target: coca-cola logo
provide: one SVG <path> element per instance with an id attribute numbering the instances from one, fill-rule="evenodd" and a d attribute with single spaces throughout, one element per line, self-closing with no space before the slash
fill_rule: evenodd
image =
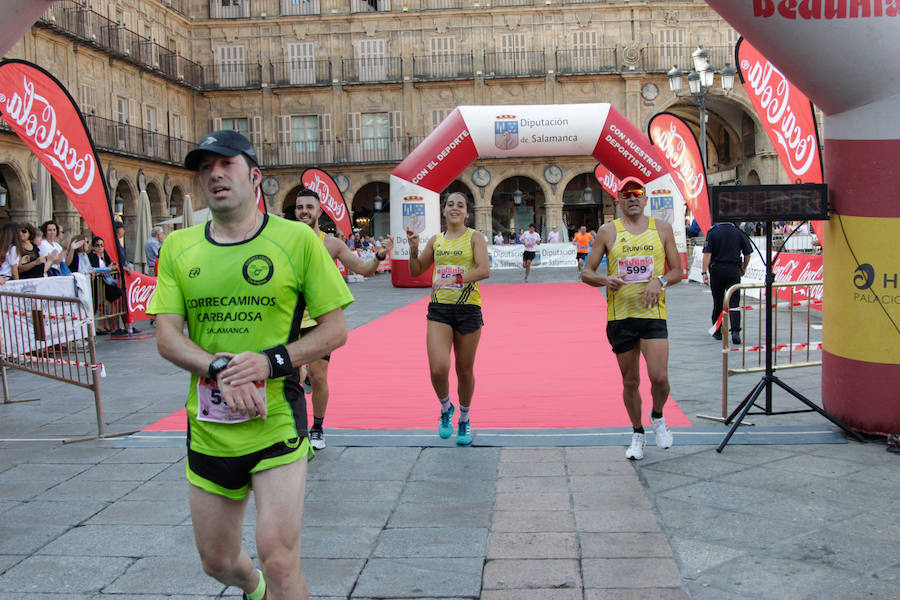
<path id="1" fill-rule="evenodd" d="M 128 301 L 128 305 L 131 311 L 141 311 L 145 312 L 156 287 L 156 283 L 155 279 L 135 277 L 129 284 L 127 293 Z"/>
<path id="2" fill-rule="evenodd" d="M 313 172 L 310 177 L 304 180 L 304 184 L 306 188 L 316 192 L 319 196 L 320 202 L 323 208 L 336 222 L 342 220 L 346 214 L 346 208 L 344 202 L 335 198 L 332 192 L 332 187 L 318 172 Z"/>
<path id="3" fill-rule="evenodd" d="M 775 283 L 796 282 L 803 282 L 821 280 L 824 274 L 824 267 L 821 263 L 817 264 L 808 261 L 791 258 L 786 260 L 782 257 L 773 268 Z M 808 287 L 798 286 L 794 292 L 801 299 L 822 300 L 823 286 L 812 286 Z"/>
<path id="4" fill-rule="evenodd" d="M 670 168 L 676 173 L 683 183 L 684 191 L 692 202 L 692 206 L 696 206 L 698 200 L 705 187 L 705 176 L 704 171 L 690 152 L 691 145 L 687 143 L 684 137 L 678 130 L 676 123 L 670 122 L 667 128 L 658 126 L 652 127 L 652 134 L 654 138 L 654 143 L 660 148 L 669 164 Z"/>
<path id="5" fill-rule="evenodd" d="M 745 76 L 745 86 L 758 110 L 758 114 L 766 119 L 768 131 L 779 148 L 779 152 L 784 158 L 795 179 L 803 179 L 815 162 L 818 150 L 816 133 L 810 124 L 796 113 L 792 105 L 792 91 L 800 96 L 784 75 L 767 60 L 742 58 L 740 66 Z M 803 101 L 804 109 L 808 102 L 804 97 Z M 804 130 L 804 125 L 810 129 Z"/>
<path id="6" fill-rule="evenodd" d="M 27 142 L 34 146 L 36 153 L 45 158 L 56 168 L 68 184 L 72 192 L 77 195 L 85 194 L 93 185 L 97 170 L 92 151 L 89 146 L 81 152 L 58 127 L 57 112 L 48 99 L 36 92 L 34 82 L 23 75 L 21 91 L 0 91 L 0 105 L 4 112 L 4 120 Z"/>

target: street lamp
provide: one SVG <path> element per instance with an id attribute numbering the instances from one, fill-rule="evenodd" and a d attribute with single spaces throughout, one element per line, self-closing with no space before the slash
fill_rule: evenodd
<path id="1" fill-rule="evenodd" d="M 124 206 L 124 202 L 121 196 L 116 195 L 114 202 L 114 211 L 117 215 L 122 213 Z"/>
<path id="2" fill-rule="evenodd" d="M 585 204 L 593 204 L 593 193 L 588 181 L 583 191 L 583 199 Z"/>
<path id="3" fill-rule="evenodd" d="M 516 189 L 513 193 L 513 199 L 515 205 L 521 205 L 522 203 L 523 194 L 519 187 L 518 178 L 516 178 Z"/>
<path id="4" fill-rule="evenodd" d="M 706 97 L 719 95 L 726 96 L 733 90 L 736 69 L 727 64 L 719 71 L 721 79 L 721 92 L 714 92 L 712 88 L 714 83 L 715 70 L 708 60 L 708 53 L 699 45 L 697 49 L 691 56 L 695 67 L 687 76 L 690 95 L 694 97 L 698 104 L 700 115 L 700 138 L 699 142 L 704 169 L 707 165 L 706 124 L 708 119 L 708 112 L 706 106 Z M 685 97 L 681 93 L 683 72 L 674 66 L 667 74 L 671 90 L 676 97 Z"/>
<path id="5" fill-rule="evenodd" d="M 375 195 L 373 199 L 373 203 L 375 211 L 380 211 L 383 206 L 383 199 L 380 195 L 378 186 L 376 184 L 376 191 Z"/>
<path id="6" fill-rule="evenodd" d="M 170 203 L 169 208 L 170 216 L 174 218 L 177 214 L 177 207 L 174 198 L 169 201 L 171 202 Z"/>
<path id="7" fill-rule="evenodd" d="M 6 206 L 7 200 L 8 190 L 1 183 L 0 185 L 0 207 Z"/>

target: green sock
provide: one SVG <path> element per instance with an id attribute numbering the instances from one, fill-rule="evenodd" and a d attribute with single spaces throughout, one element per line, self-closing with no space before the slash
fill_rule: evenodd
<path id="1" fill-rule="evenodd" d="M 249 600 L 264 600 L 266 593 L 266 586 L 263 574 L 261 570 L 257 569 L 259 576 L 259 583 L 254 591 L 246 595 Z"/>

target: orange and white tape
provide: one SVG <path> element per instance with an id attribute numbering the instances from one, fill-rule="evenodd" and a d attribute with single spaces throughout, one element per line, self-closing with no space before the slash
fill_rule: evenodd
<path id="1" fill-rule="evenodd" d="M 775 345 L 772 350 L 776 352 L 798 352 L 807 350 L 812 351 L 823 350 L 823 342 L 810 342 L 808 343 L 786 344 Z M 764 352 L 766 347 L 761 345 L 739 347 L 727 347 L 723 348 L 722 352 L 733 352 L 737 351 L 752 352 Z"/>
<path id="2" fill-rule="evenodd" d="M 728 306 L 724 307 L 722 312 L 718 317 L 716 323 L 710 327 L 708 331 L 711 335 L 719 329 L 725 316 L 730 310 L 739 311 L 745 311 L 762 310 L 766 307 L 762 305 L 748 305 L 736 307 L 731 310 Z M 793 306 L 808 306 L 821 308 L 822 300 L 804 300 L 793 302 L 776 302 L 772 304 L 772 308 L 785 308 Z"/>
<path id="3" fill-rule="evenodd" d="M 106 377 L 104 363 L 89 363 L 78 361 L 72 361 L 61 359 L 56 359 L 44 357 L 39 357 L 28 355 L 7 355 L 5 359 L 19 360 L 25 362 L 36 362 L 53 364 L 68 365 L 79 367 L 86 367 L 94 371 L 99 371 L 100 377 Z"/>

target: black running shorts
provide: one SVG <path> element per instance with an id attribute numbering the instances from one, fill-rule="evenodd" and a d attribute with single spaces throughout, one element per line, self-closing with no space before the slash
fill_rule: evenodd
<path id="1" fill-rule="evenodd" d="M 446 304 L 431 302 L 428 307 L 427 320 L 434 321 L 448 325 L 455 331 L 462 334 L 467 334 L 475 332 L 483 326 L 483 320 L 481 307 L 476 305 L 464 305 Z"/>
<path id="2" fill-rule="evenodd" d="M 522 256 L 523 263 L 526 262 L 533 261 L 536 256 L 536 252 L 532 251 L 528 251 L 526 250 L 524 251 L 523 252 L 523 258 Z"/>
<path id="3" fill-rule="evenodd" d="M 666 319 L 628 318 L 626 319 L 609 321 L 607 327 L 607 336 L 614 353 L 619 354 L 632 350 L 640 339 L 668 339 Z"/>
<path id="4" fill-rule="evenodd" d="M 187 478 L 190 483 L 208 492 L 237 500 L 245 498 L 249 492 L 252 474 L 258 472 L 284 465 L 303 459 L 311 460 L 314 454 L 308 439 L 304 436 L 283 441 L 248 455 L 229 457 L 211 456 L 197 452 L 188 448 L 187 457 Z"/>

